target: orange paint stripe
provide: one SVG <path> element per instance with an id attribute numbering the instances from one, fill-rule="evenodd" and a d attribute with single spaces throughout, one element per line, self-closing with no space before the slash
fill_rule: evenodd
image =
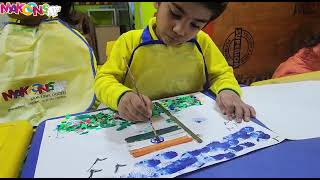
<path id="1" fill-rule="evenodd" d="M 182 137 L 181 137 L 174 139 L 162 142 L 161 143 L 152 145 L 138 149 L 137 149 L 130 151 L 131 155 L 134 157 L 139 157 L 156 151 L 180 144 L 186 143 L 192 141 L 193 139 L 193 138 L 188 136 L 184 136 Z"/>

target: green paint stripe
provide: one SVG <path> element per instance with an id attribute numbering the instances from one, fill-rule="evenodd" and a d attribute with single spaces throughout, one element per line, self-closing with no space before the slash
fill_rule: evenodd
<path id="1" fill-rule="evenodd" d="M 129 137 L 124 140 L 128 143 L 130 143 L 140 141 L 146 140 L 150 139 L 154 137 L 154 133 L 153 132 L 149 132 L 147 133 L 141 134 Z M 179 126 L 175 125 L 170 127 L 157 130 L 156 131 L 157 134 L 160 135 L 166 134 L 181 129 Z"/>

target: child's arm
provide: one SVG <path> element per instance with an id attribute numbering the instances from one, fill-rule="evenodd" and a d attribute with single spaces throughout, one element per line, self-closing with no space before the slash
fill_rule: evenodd
<path id="1" fill-rule="evenodd" d="M 206 60 L 210 82 L 210 90 L 217 95 L 216 101 L 221 111 L 231 119 L 237 118 L 236 119 L 237 122 L 241 122 L 241 120 L 249 121 L 252 116 L 254 117 L 256 113 L 253 107 L 244 103 L 241 99 L 241 90 L 239 85 L 233 73 L 233 69 L 228 65 L 227 61 L 208 35 L 199 33 L 199 42 Z"/>
<path id="2" fill-rule="evenodd" d="M 241 90 L 239 85 L 237 81 L 234 76 L 232 67 L 229 66 L 226 60 L 221 52 L 208 35 L 201 31 L 198 35 L 198 41 L 202 49 L 206 62 L 208 70 L 209 77 L 210 83 L 210 90 L 217 95 L 218 93 L 224 89 L 229 89 L 233 91 L 239 95 L 240 97 L 241 93 Z"/>
<path id="3" fill-rule="evenodd" d="M 110 55 L 105 63 L 98 72 L 96 78 L 94 86 L 97 98 L 103 103 L 114 110 L 118 110 L 120 117 L 127 120 L 136 121 L 140 121 L 149 120 L 152 114 L 152 103 L 150 99 L 142 94 L 143 102 L 140 98 L 133 90 L 129 88 L 122 84 L 123 79 L 127 68 L 126 61 L 129 61 L 131 54 L 136 46 L 140 43 L 141 39 L 141 35 L 142 31 L 136 30 L 122 34 L 119 38 L 114 44 Z M 144 101 L 146 104 L 145 106 Z"/>
<path id="4" fill-rule="evenodd" d="M 123 85 L 122 81 L 125 74 L 126 66 L 124 63 L 124 57 L 127 61 L 130 57 L 130 52 L 132 52 L 131 46 L 128 46 L 128 39 L 124 33 L 122 36 L 120 36 L 113 46 L 112 50 L 110 55 L 105 63 L 97 73 L 94 85 L 96 95 L 99 100 L 106 105 L 112 109 L 117 110 L 118 102 L 121 96 L 126 92 L 131 91 L 131 89 Z"/>

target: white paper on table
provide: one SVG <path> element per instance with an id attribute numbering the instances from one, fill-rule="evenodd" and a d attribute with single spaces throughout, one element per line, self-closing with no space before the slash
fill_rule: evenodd
<path id="1" fill-rule="evenodd" d="M 164 149 L 136 158 L 132 157 L 128 150 L 127 144 L 124 140 L 126 137 L 141 133 L 149 127 L 149 131 L 152 131 L 147 123 L 134 124 L 125 129 L 120 131 L 116 131 L 116 127 L 90 131 L 90 133 L 82 135 L 75 133 L 65 133 L 60 134 L 54 129 L 64 118 L 46 121 L 46 125 L 44 131 L 35 173 L 35 177 L 140 177 L 173 177 L 205 167 L 210 165 L 229 160 L 247 153 L 253 151 L 279 143 L 284 140 L 277 134 L 252 122 L 244 122 L 240 124 L 234 122 L 225 120 L 215 108 L 215 101 L 208 97 L 200 93 L 195 93 L 194 95 L 204 104 L 199 106 L 192 106 L 179 112 L 173 113 L 176 117 L 195 133 L 200 135 L 204 143 L 198 143 L 194 141 Z M 167 126 L 166 115 L 162 113 L 162 121 L 159 120 L 154 122 L 156 129 Z M 115 166 L 120 165 L 117 172 Z M 97 164 L 93 164 L 96 160 Z"/>
<path id="2" fill-rule="evenodd" d="M 303 81 L 301 82 L 287 83 L 245 87 L 242 88 L 243 92 L 243 100 L 255 108 L 257 113 L 257 119 L 260 121 L 273 131 L 288 139 L 296 140 L 320 137 L 320 120 L 318 116 L 320 109 L 320 81 Z"/>

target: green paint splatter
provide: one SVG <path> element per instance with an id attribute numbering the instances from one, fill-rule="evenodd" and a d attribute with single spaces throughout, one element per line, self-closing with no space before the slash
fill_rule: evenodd
<path id="1" fill-rule="evenodd" d="M 134 123 L 127 121 L 124 121 L 120 122 L 120 127 L 116 129 L 118 130 L 116 131 L 120 131 L 132 125 Z"/>
<path id="2" fill-rule="evenodd" d="M 173 123 L 174 121 L 170 119 L 166 119 L 166 122 L 169 123 Z"/>
<path id="3" fill-rule="evenodd" d="M 116 116 L 114 116 L 116 112 L 109 109 L 110 110 L 106 113 L 100 112 L 97 114 L 92 115 L 88 114 L 84 114 L 72 117 L 71 116 L 66 120 L 62 120 L 57 126 L 56 130 L 61 133 L 61 132 L 66 133 L 75 132 L 80 134 L 80 135 L 89 133 L 90 131 L 95 130 L 99 130 L 103 128 L 117 127 L 117 131 L 123 130 L 124 129 L 130 126 L 135 123 L 120 119 L 113 118 Z"/>
<path id="4" fill-rule="evenodd" d="M 81 134 L 86 134 L 93 130 L 98 130 L 103 128 L 107 128 L 116 127 L 116 130 L 119 131 L 123 130 L 131 126 L 135 122 L 128 121 L 121 119 L 115 118 L 115 114 L 116 112 L 110 109 L 107 109 L 106 113 L 102 112 L 95 114 L 83 114 L 72 117 L 69 113 L 64 117 L 67 119 L 62 120 L 57 126 L 56 130 L 59 132 L 69 133 L 74 132 Z M 195 96 L 191 95 L 187 95 L 185 96 L 181 96 L 170 99 L 164 100 L 160 100 L 159 103 L 171 111 L 178 112 L 182 110 L 191 106 L 203 105 Z M 164 113 L 159 107 L 154 104 L 153 106 L 152 115 L 154 117 L 159 117 L 161 113 Z M 171 124 L 172 120 L 171 119 L 167 119 L 166 122 Z"/>
<path id="5" fill-rule="evenodd" d="M 68 120 L 72 117 L 70 116 L 72 115 L 68 114 L 64 117 Z"/>
<path id="6" fill-rule="evenodd" d="M 174 112 L 178 112 L 186 108 L 193 106 L 197 106 L 202 105 L 201 101 L 196 98 L 195 96 L 191 95 L 187 95 L 185 96 L 181 96 L 170 99 L 164 100 L 160 100 L 159 103 L 163 106 L 169 110 Z M 154 116 L 158 117 L 163 112 L 159 107 L 154 104 L 153 107 L 153 116 Z"/>
<path id="7" fill-rule="evenodd" d="M 87 134 L 90 132 L 86 131 L 81 133 L 80 134 L 80 135 Z"/>

